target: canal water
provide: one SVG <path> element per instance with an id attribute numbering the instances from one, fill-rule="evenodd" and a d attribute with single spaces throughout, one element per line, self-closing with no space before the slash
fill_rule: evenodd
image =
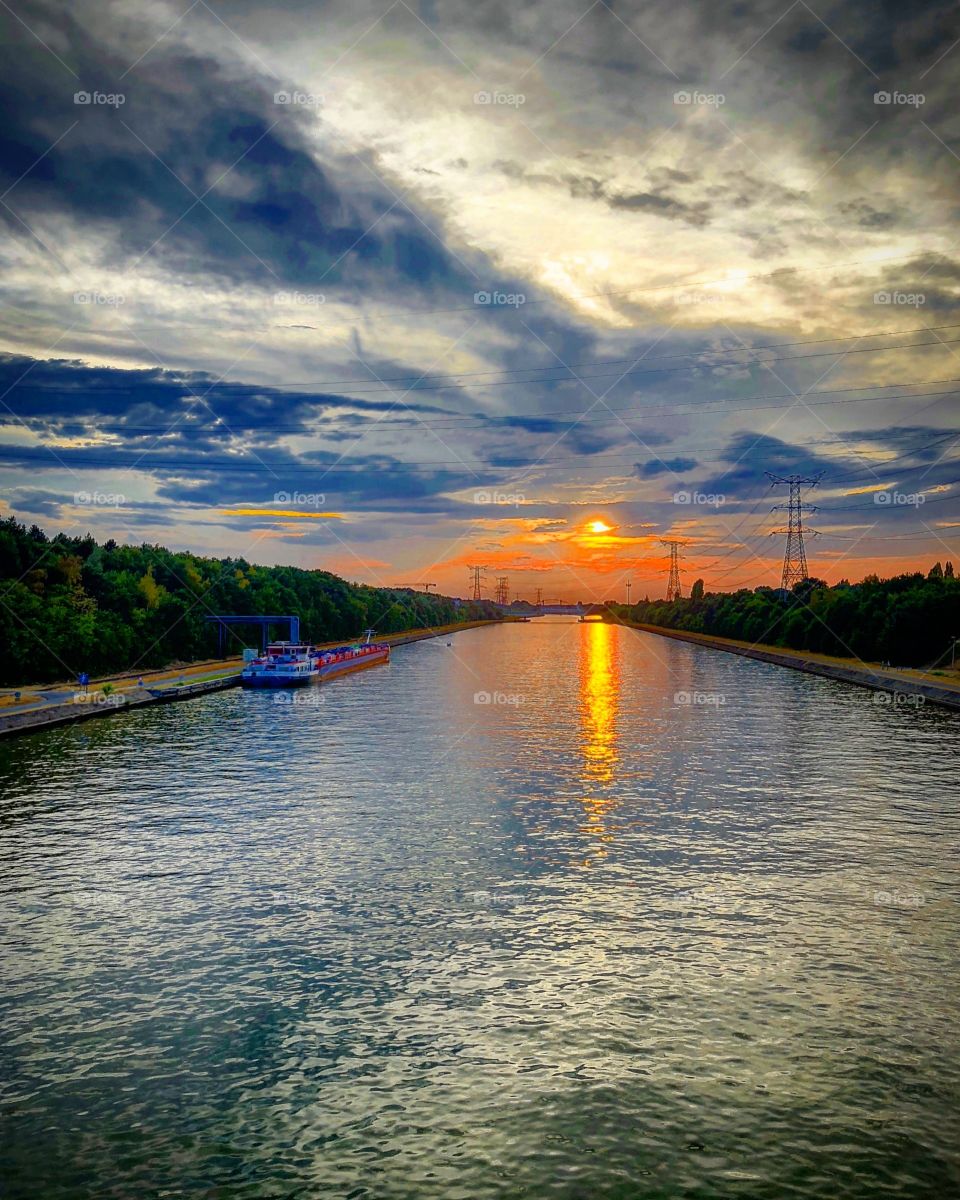
<path id="1" fill-rule="evenodd" d="M 960 718 L 945 711 L 878 702 L 871 692 L 634 631 L 559 618 L 476 630 L 396 649 L 391 664 L 299 694 L 230 692 L 9 741 L 0 746 L 0 1118 L 0 1194 L 49 1200 L 149 1197 L 619 1198 L 951 1197 L 960 1191 L 960 972 L 957 951 Z"/>

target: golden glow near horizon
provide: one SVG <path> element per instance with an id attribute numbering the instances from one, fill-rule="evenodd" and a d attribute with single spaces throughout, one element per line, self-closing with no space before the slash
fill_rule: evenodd
<path id="1" fill-rule="evenodd" d="M 616 656 L 617 628 L 602 622 L 586 622 L 581 627 L 579 675 L 580 688 L 579 711 L 581 730 L 582 777 L 584 788 L 582 800 L 587 816 L 583 830 L 603 844 L 612 838 L 602 821 L 615 802 L 612 796 L 598 794 L 612 783 L 619 756 L 616 743 L 617 731 L 616 727 L 620 686 L 619 665 Z M 602 856 L 607 852 L 601 847 L 595 852 Z"/>
<path id="2" fill-rule="evenodd" d="M 611 532 L 615 527 L 606 523 L 600 519 L 594 519 L 587 523 L 587 529 L 590 533 L 597 534 L 601 534 Z"/>

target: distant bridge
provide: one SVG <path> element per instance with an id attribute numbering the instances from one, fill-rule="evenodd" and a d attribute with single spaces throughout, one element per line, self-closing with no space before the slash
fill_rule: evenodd
<path id="1" fill-rule="evenodd" d="M 609 605 L 605 604 L 595 604 L 585 605 L 581 603 L 575 604 L 545 604 L 525 609 L 514 609 L 509 606 L 501 607 L 501 611 L 510 615 L 537 617 L 545 615 L 573 615 L 582 618 L 592 616 L 606 617 L 610 615 Z"/>

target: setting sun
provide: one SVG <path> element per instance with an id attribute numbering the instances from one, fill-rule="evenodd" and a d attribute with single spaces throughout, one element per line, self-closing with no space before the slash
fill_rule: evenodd
<path id="1" fill-rule="evenodd" d="M 610 532 L 614 527 L 601 520 L 597 519 L 587 523 L 587 531 L 596 534 L 600 534 Z"/>

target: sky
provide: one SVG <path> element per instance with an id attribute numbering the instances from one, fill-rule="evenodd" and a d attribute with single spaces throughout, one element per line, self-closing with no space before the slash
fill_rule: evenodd
<path id="1" fill-rule="evenodd" d="M 780 583 L 786 477 L 803 477 L 810 573 L 829 582 L 912 571 L 960 556 L 960 239 L 958 232 L 960 13 L 949 3 L 660 3 L 302 2 L 3 2 L 0 390 L 0 513 L 53 530 L 333 571 L 352 580 L 469 595 L 468 568 L 482 565 L 487 593 L 506 575 L 512 597 L 594 601 L 664 595 L 671 539 L 680 543 L 683 590 L 700 576 L 713 591 Z"/>

